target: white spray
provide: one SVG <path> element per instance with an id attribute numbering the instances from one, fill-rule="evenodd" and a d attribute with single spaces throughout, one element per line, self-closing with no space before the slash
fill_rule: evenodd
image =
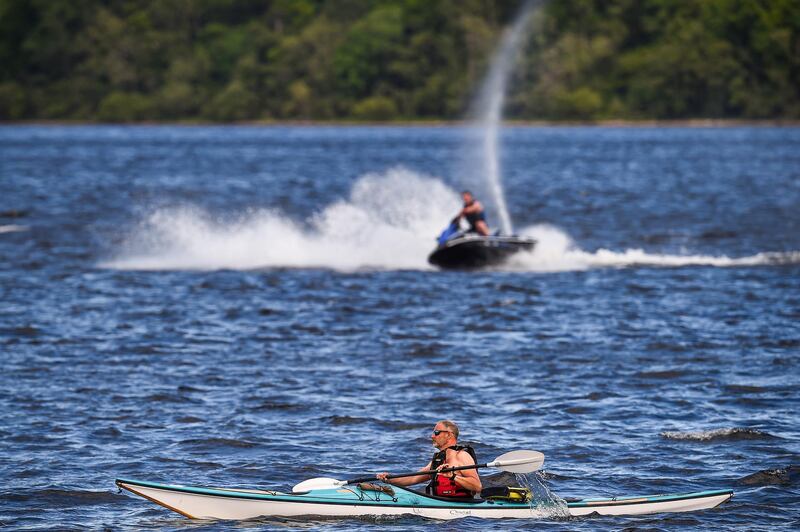
<path id="1" fill-rule="evenodd" d="M 531 496 L 530 506 L 533 514 L 549 518 L 569 518 L 569 513 L 566 501 L 551 491 L 547 485 L 544 472 L 535 472 L 530 474 L 515 474 L 516 478 L 521 485 L 531 490 Z"/>
<path id="2" fill-rule="evenodd" d="M 529 0 L 524 4 L 511 27 L 505 33 L 492 59 L 489 71 L 480 91 L 476 106 L 479 126 L 483 135 L 482 142 L 483 168 L 489 187 L 491 198 L 499 216 L 502 231 L 507 234 L 512 234 L 512 223 L 506 204 L 501 179 L 501 167 L 499 157 L 499 134 L 508 79 L 519 50 L 524 41 L 525 31 L 536 2 Z"/>
<path id="3" fill-rule="evenodd" d="M 458 207 L 458 194 L 440 179 L 396 167 L 384 173 L 364 175 L 355 182 L 348 197 L 324 206 L 315 214 L 299 222 L 277 209 L 260 209 L 218 219 L 197 206 L 188 205 L 152 211 L 124 234 L 122 244 L 99 266 L 127 270 L 188 270 L 245 269 L 271 267 L 316 267 L 350 271 L 363 268 L 380 269 L 430 269 L 425 258 L 436 243 L 432 237 L 440 229 L 441 220 Z M 567 233 L 555 227 L 540 225 L 521 229 L 521 233 L 535 238 L 538 242 L 533 252 L 516 254 L 503 270 L 549 272 L 609 267 L 702 265 L 721 267 L 800 263 L 800 252 L 765 253 L 739 258 L 720 256 L 651 254 L 637 249 L 584 251 L 577 247 Z"/>
<path id="4" fill-rule="evenodd" d="M 304 220 L 292 220 L 286 213 L 273 209 L 258 209 L 220 219 L 193 205 L 159 209 L 150 213 L 125 236 L 122 246 L 100 266 L 118 269 L 153 270 L 198 269 L 202 270 L 277 267 L 315 267 L 351 270 L 362 268 L 395 269 L 427 269 L 426 257 L 435 244 L 434 236 L 441 228 L 441 221 L 457 208 L 459 201 L 456 193 L 439 179 L 396 167 L 383 173 L 366 174 L 355 182 L 348 198 L 323 206 L 320 211 Z"/>

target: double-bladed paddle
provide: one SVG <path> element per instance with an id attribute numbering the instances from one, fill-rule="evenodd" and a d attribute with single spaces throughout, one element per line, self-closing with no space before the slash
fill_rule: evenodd
<path id="1" fill-rule="evenodd" d="M 517 450 L 503 454 L 491 462 L 436 470 L 426 470 L 390 475 L 386 478 L 391 479 L 420 475 L 427 475 L 437 473 L 443 473 L 469 469 L 494 468 L 513 473 L 530 473 L 541 468 L 544 461 L 544 456 L 541 452 L 529 450 Z M 306 480 L 294 486 L 292 490 L 295 493 L 304 492 L 319 489 L 333 489 L 350 484 L 355 484 L 363 482 L 369 482 L 378 480 L 376 476 L 371 476 L 345 480 L 340 480 L 324 477 L 315 478 Z"/>

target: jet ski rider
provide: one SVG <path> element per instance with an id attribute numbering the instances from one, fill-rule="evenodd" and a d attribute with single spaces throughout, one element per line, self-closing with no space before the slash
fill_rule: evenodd
<path id="1" fill-rule="evenodd" d="M 465 205 L 453 221 L 456 224 L 463 216 L 470 225 L 469 232 L 476 232 L 481 235 L 485 236 L 489 236 L 490 232 L 486 222 L 485 213 L 482 204 L 474 198 L 473 194 L 470 191 L 466 190 L 461 193 L 464 204 Z"/>
<path id="2" fill-rule="evenodd" d="M 389 472 L 380 473 L 375 477 L 381 481 L 399 486 L 408 486 L 429 481 L 426 492 L 432 495 L 457 498 L 457 497 L 472 498 L 483 488 L 476 468 L 439 474 L 422 474 L 414 476 L 388 479 Z M 458 427 L 454 422 L 447 420 L 437 422 L 431 434 L 432 443 L 437 450 L 432 459 L 421 471 L 472 465 L 477 463 L 474 450 L 469 446 L 459 446 L 457 442 L 459 431 Z"/>

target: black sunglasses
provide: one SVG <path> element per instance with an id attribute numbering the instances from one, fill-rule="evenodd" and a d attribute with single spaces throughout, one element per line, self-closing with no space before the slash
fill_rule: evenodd
<path id="1" fill-rule="evenodd" d="M 446 430 L 433 430 L 432 432 L 434 436 L 438 436 L 439 435 L 443 432 L 452 433 L 452 431 Z"/>

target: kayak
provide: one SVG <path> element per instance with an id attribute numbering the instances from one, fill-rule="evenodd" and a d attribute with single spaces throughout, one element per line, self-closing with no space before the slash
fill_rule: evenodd
<path id="1" fill-rule="evenodd" d="M 377 483 L 344 486 L 332 489 L 318 489 L 297 493 L 285 493 L 269 490 L 237 489 L 172 485 L 125 479 L 116 479 L 117 486 L 189 518 L 241 520 L 259 517 L 290 517 L 313 516 L 338 517 L 415 515 L 429 518 L 446 520 L 467 517 L 490 518 L 526 518 L 547 516 L 542 508 L 527 502 L 486 499 L 447 499 L 400 487 Z M 601 515 L 636 515 L 666 512 L 683 512 L 714 508 L 733 497 L 733 490 L 714 490 L 690 493 L 617 498 L 593 498 L 568 501 L 567 508 L 570 516 Z"/>
<path id="2" fill-rule="evenodd" d="M 474 269 L 499 265 L 515 254 L 522 251 L 531 251 L 537 242 L 533 239 L 514 235 L 508 236 L 500 235 L 484 236 L 473 233 L 458 233 L 446 239 L 441 238 L 436 248 L 428 257 L 428 263 L 444 269 Z"/>

